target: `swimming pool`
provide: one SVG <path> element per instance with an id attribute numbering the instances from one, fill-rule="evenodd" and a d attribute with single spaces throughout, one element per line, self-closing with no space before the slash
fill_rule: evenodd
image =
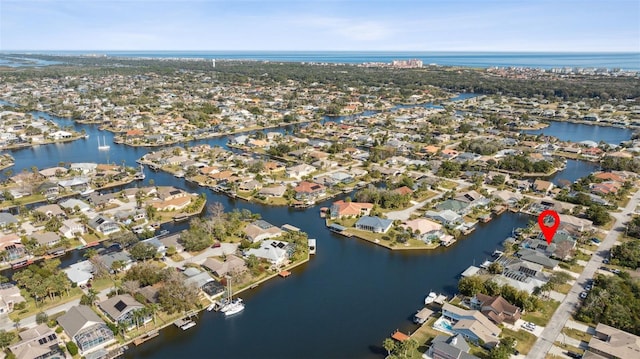
<path id="1" fill-rule="evenodd" d="M 433 327 L 435 329 L 449 334 L 453 334 L 453 327 L 452 323 L 448 320 L 442 317 L 440 318 L 439 318 L 434 322 Z"/>

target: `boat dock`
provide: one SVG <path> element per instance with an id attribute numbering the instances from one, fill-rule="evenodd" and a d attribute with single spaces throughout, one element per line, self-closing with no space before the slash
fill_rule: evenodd
<path id="1" fill-rule="evenodd" d="M 174 324 L 175 325 L 179 328 L 183 330 L 186 330 L 195 326 L 196 326 L 196 322 L 192 320 L 192 317 L 195 316 L 195 312 L 186 316 L 175 321 Z"/>
<path id="2" fill-rule="evenodd" d="M 149 332 L 138 338 L 134 339 L 133 344 L 137 346 L 159 335 L 159 331 L 158 330 L 154 330 L 154 331 Z"/>
<path id="3" fill-rule="evenodd" d="M 284 270 L 280 272 L 279 271 L 279 276 L 283 278 L 286 278 L 291 275 L 291 272 L 287 271 L 288 270 Z"/>

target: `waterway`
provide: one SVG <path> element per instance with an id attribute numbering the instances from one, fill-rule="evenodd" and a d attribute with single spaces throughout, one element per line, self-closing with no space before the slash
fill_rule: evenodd
<path id="1" fill-rule="evenodd" d="M 608 144 L 618 145 L 624 141 L 630 140 L 633 133 L 631 129 L 618 127 L 590 125 L 561 121 L 549 121 L 549 126 L 539 130 L 524 130 L 523 133 L 532 134 L 542 134 L 555 137 L 563 141 L 579 142 L 584 141 L 594 141 L 598 143 L 602 141 Z"/>
<path id="2" fill-rule="evenodd" d="M 288 279 L 276 278 L 242 295 L 246 304 L 245 312 L 226 319 L 218 313 L 203 312 L 196 327 L 183 332 L 172 326 L 162 331 L 159 337 L 126 352 L 125 358 L 221 357 L 226 358 L 326 358 L 345 357 L 356 358 L 379 357 L 383 354 L 380 342 L 395 329 L 409 331 L 417 328 L 411 322 L 411 315 L 421 307 L 425 295 L 430 291 L 454 294 L 459 274 L 470 265 L 482 263 L 513 229 L 527 224 L 531 218 L 525 215 L 507 213 L 486 224 L 480 224 L 477 230 L 451 247 L 432 251 L 396 252 L 355 239 L 342 238 L 327 231 L 317 209 L 330 203 L 326 202 L 305 210 L 296 210 L 285 207 L 267 207 L 233 199 L 193 185 L 165 173 L 147 171 L 146 185 L 152 178 L 157 185 L 172 185 L 196 192 L 204 191 L 209 201 L 222 203 L 226 209 L 249 209 L 275 225 L 292 224 L 317 239 L 318 252 L 307 264 L 295 269 Z M 112 143 L 112 133 L 98 130 L 96 125 L 76 125 L 70 120 L 53 117 L 43 113 L 33 114 L 52 119 L 64 126 L 74 126 L 79 131 L 84 129 L 90 138 L 65 144 L 49 145 L 11 151 L 16 160 L 13 172 L 34 166 L 44 168 L 56 165 L 60 162 L 116 162 L 134 166 L 135 160 L 151 150 L 147 148 L 134 148 Z M 593 168 L 575 160 L 553 178 L 573 179 L 585 175 Z M 98 151 L 96 139 L 104 137 L 111 146 L 110 151 Z M 227 137 L 198 141 L 226 147 Z M 61 258 L 68 264 L 81 258 L 79 251 Z M 187 225 L 183 224 L 169 229 L 177 230 Z"/>

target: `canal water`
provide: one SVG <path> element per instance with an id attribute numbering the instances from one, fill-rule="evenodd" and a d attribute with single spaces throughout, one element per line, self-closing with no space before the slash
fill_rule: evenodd
<path id="1" fill-rule="evenodd" d="M 477 230 L 451 247 L 430 251 L 408 252 L 392 251 L 359 240 L 340 237 L 328 231 L 319 217 L 319 208 L 328 205 L 329 201 L 304 210 L 297 210 L 286 207 L 267 207 L 233 199 L 193 185 L 165 173 L 147 171 L 146 185 L 151 178 L 158 185 L 171 185 L 206 194 L 209 201 L 222 203 L 226 209 L 249 209 L 275 225 L 292 224 L 317 239 L 317 254 L 306 264 L 295 269 L 288 279 L 276 278 L 242 294 L 246 304 L 245 312 L 226 319 L 220 313 L 202 312 L 196 327 L 183 332 L 172 326 L 161 332 L 160 336 L 138 347 L 130 348 L 124 355 L 128 358 L 220 357 L 225 358 L 356 358 L 379 357 L 383 355 L 382 340 L 397 328 L 409 332 L 417 327 L 411 323 L 412 314 L 422 306 L 425 295 L 431 291 L 455 294 L 458 275 L 470 265 L 482 263 L 515 228 L 526 225 L 532 217 L 508 212 L 486 224 L 480 224 Z M 90 138 L 66 144 L 49 145 L 11 151 L 17 164 L 11 169 L 16 172 L 36 166 L 43 169 L 62 162 L 115 162 L 135 166 L 135 160 L 151 150 L 144 148 L 132 148 L 112 143 L 112 133 L 97 130 L 95 125 L 75 125 L 78 131 L 84 129 Z M 587 174 L 592 168 L 576 161 L 554 177 L 569 179 Z M 112 148 L 108 151 L 98 151 L 96 139 L 104 136 Z M 68 264 L 81 258 L 81 254 L 76 252 L 63 257 L 64 264 Z M 226 138 L 197 141 L 226 147 Z M 52 118 L 63 126 L 74 126 L 71 120 Z M 50 117 L 42 112 L 35 116 Z M 170 229 L 185 228 L 184 224 Z"/>
<path id="2" fill-rule="evenodd" d="M 574 123 L 562 121 L 549 121 L 549 126 L 539 130 L 523 130 L 522 133 L 533 134 L 542 134 L 555 137 L 562 141 L 580 142 L 588 140 L 598 142 L 603 141 L 604 143 L 618 145 L 622 142 L 630 139 L 633 133 L 632 129 L 608 126 L 588 125 L 578 123 Z"/>

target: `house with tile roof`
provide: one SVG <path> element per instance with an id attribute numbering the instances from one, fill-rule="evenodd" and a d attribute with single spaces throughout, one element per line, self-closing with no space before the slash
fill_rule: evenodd
<path id="1" fill-rule="evenodd" d="M 471 300 L 471 308 L 478 310 L 493 322 L 498 325 L 502 324 L 504 322 L 514 324 L 521 317 L 521 309 L 518 307 L 510 303 L 500 295 L 495 297 L 489 296 L 478 292 Z"/>
<path id="2" fill-rule="evenodd" d="M 330 209 L 330 214 L 331 218 L 360 217 L 358 216 L 368 215 L 373 207 L 373 204 L 369 203 L 352 202 L 340 200 L 333 203 Z"/>

